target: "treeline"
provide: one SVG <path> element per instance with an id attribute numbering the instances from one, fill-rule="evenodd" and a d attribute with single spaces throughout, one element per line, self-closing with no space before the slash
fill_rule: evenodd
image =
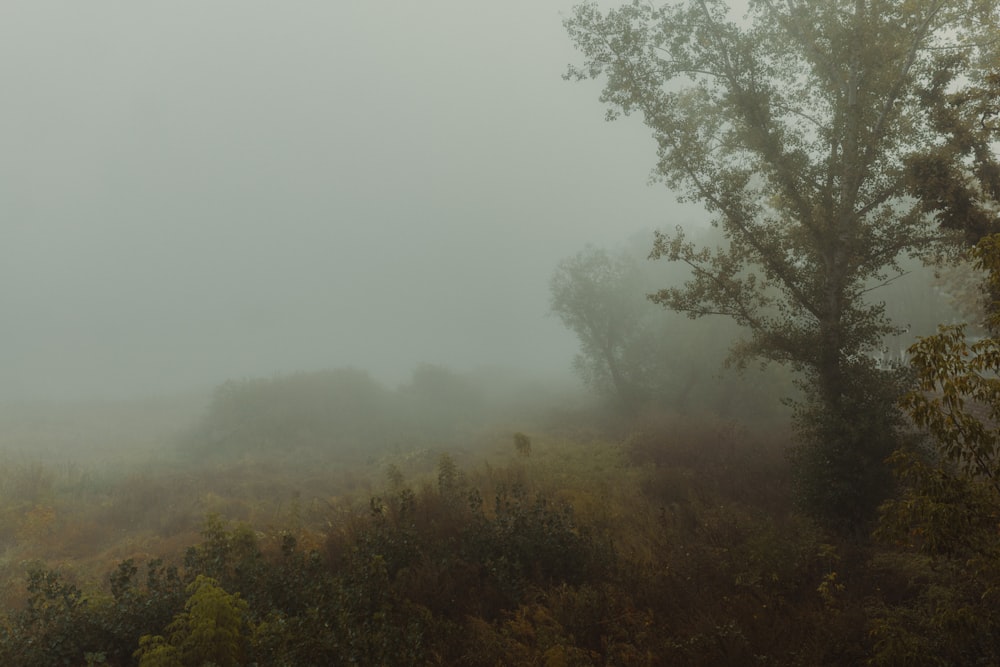
<path id="1" fill-rule="evenodd" d="M 247 454 L 274 453 L 282 456 L 338 453 L 368 457 L 418 448 L 465 447 L 475 444 L 478 435 L 517 423 L 521 429 L 580 418 L 572 413 L 586 413 L 585 421 L 604 429 L 629 431 L 632 421 L 644 411 L 682 414 L 692 418 L 732 420 L 765 426 L 788 417 L 778 398 L 793 392 L 788 375 L 775 368 L 741 374 L 725 370 L 726 331 L 712 330 L 650 308 L 661 319 L 657 335 L 663 337 L 662 349 L 646 361 L 659 367 L 647 377 L 659 383 L 658 401 L 637 402 L 624 411 L 618 398 L 601 391 L 587 395 L 569 379 L 545 381 L 493 369 L 459 373 L 441 366 L 425 364 L 416 368 L 409 381 L 391 390 L 360 369 L 346 368 L 228 381 L 215 390 L 202 416 L 180 439 L 181 449 L 201 457 L 225 458 Z"/>
<path id="2" fill-rule="evenodd" d="M 408 382 L 391 390 L 360 369 L 347 368 L 229 381 L 217 387 L 203 416 L 183 437 L 183 448 L 198 454 L 223 458 L 244 453 L 276 452 L 283 455 L 332 452 L 377 454 L 395 450 L 468 443 L 479 430 L 510 417 L 511 411 L 541 415 L 566 401 L 566 394 L 495 370 L 461 374 L 440 366 L 425 364 L 416 368 Z"/>

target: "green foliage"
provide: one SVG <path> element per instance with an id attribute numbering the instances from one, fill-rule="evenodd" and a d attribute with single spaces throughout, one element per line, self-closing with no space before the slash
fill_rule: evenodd
<path id="1" fill-rule="evenodd" d="M 395 487 L 354 511 L 346 504 L 329 508 L 326 542 L 297 523 L 295 532 L 261 529 L 211 516 L 178 569 L 153 561 L 126 560 L 113 570 L 106 591 L 85 592 L 55 573 L 34 575 L 22 609 L 13 606 L 0 622 L 0 663 L 21 665 L 86 664 L 255 664 L 298 667 L 343 664 L 591 665 L 861 664 L 883 635 L 868 635 L 885 618 L 890 631 L 901 633 L 893 615 L 915 606 L 907 578 L 932 576 L 915 564 L 873 577 L 866 557 L 830 543 L 829 535 L 789 507 L 788 466 L 779 445 L 762 448 L 733 427 L 686 426 L 673 420 L 632 439 L 628 449 L 600 442 L 563 442 L 543 434 L 529 460 L 497 443 L 510 465 L 462 471 L 451 456 L 443 456 L 414 491 L 398 478 Z M 952 611 L 939 621 L 956 625 L 971 616 L 954 602 L 964 598 L 939 585 L 925 604 Z M 988 620 L 990 595 L 974 610 Z M 933 626 L 907 626 L 903 629 L 915 637 Z M 889 606 L 889 594 L 913 604 Z M 988 623 L 972 626 L 990 638 Z M 885 594 L 882 608 L 871 600 Z M 972 638 L 969 647 L 988 641 Z"/>
<path id="2" fill-rule="evenodd" d="M 995 374 L 1000 365 L 1000 340 L 989 338 L 968 345 L 962 326 L 942 327 L 938 335 L 923 339 L 911 348 L 912 362 L 921 377 L 920 389 L 908 395 L 904 403 L 909 408 L 915 422 L 930 433 L 938 443 L 943 457 L 957 466 L 965 474 L 988 480 L 1000 492 L 1000 432 L 997 427 L 1000 410 L 1000 383 Z"/>
<path id="3" fill-rule="evenodd" d="M 884 461 L 900 444 L 904 420 L 895 405 L 902 382 L 901 376 L 876 369 L 868 360 L 858 363 L 852 368 L 850 388 L 835 401 L 821 401 L 807 391 L 807 401 L 796 406 L 794 417 L 799 441 L 790 455 L 794 464 L 797 500 L 806 511 L 831 526 L 864 537 L 881 502 L 892 493 L 893 476 Z"/>
<path id="4" fill-rule="evenodd" d="M 409 665 L 420 664 L 423 651 L 423 633 L 428 621 L 426 613 L 420 608 L 401 599 L 393 589 L 386 563 L 377 556 L 355 560 L 346 576 L 341 580 L 337 620 L 345 639 L 346 662 L 358 664 L 390 664 Z"/>
<path id="5" fill-rule="evenodd" d="M 138 659 L 140 667 L 184 667 L 185 663 L 181 660 L 181 652 L 179 648 L 171 644 L 162 636 L 143 635 L 139 640 L 139 647 L 133 656 Z"/>
<path id="6" fill-rule="evenodd" d="M 120 564 L 110 577 L 111 596 L 85 596 L 78 587 L 65 581 L 64 576 L 53 570 L 35 567 L 29 570 L 27 580 L 28 600 L 24 610 L 12 616 L 10 624 L 0 634 L 0 663 L 24 666 L 90 663 L 128 664 L 139 635 L 164 628 L 184 600 L 184 588 L 175 568 L 163 566 L 161 561 L 155 560 L 148 562 L 145 588 L 140 588 L 136 581 L 138 569 L 130 559 Z"/>
<path id="7" fill-rule="evenodd" d="M 127 661 L 134 651 L 130 648 L 137 638 L 150 633 L 159 631 L 169 623 L 186 598 L 185 586 L 176 567 L 165 565 L 161 559 L 152 559 L 145 564 L 146 574 L 144 585 L 140 585 L 137 579 L 139 570 L 133 559 L 127 559 L 119 564 L 110 576 L 111 598 L 102 602 L 97 618 L 105 638 L 102 650 L 111 661 L 121 663 Z"/>
<path id="8" fill-rule="evenodd" d="M 415 524 L 416 498 L 412 490 L 404 489 L 386 501 L 379 497 L 373 497 L 370 502 L 370 522 L 367 530 L 361 533 L 359 541 L 362 553 L 381 559 L 385 568 L 393 576 L 401 569 L 415 563 L 419 558 L 419 550 Z"/>
<path id="9" fill-rule="evenodd" d="M 199 545 L 190 548 L 185 552 L 184 565 L 187 571 L 206 575 L 230 590 L 244 590 L 248 580 L 252 580 L 262 565 L 262 557 L 255 533 L 248 525 L 242 525 L 232 530 L 222 518 L 214 514 L 206 517 L 202 532 L 203 542 Z"/>
<path id="10" fill-rule="evenodd" d="M 1000 370 L 1000 338 L 991 336 L 970 344 L 963 326 L 941 326 L 939 334 L 922 339 L 910 348 L 911 361 L 919 381 L 917 389 L 906 396 L 903 402 L 918 426 L 926 429 L 934 438 L 942 457 L 967 477 L 981 480 L 991 485 L 996 493 L 1000 493 L 1000 379 L 996 376 Z M 989 290 L 993 293 L 1000 293 L 1000 234 L 983 238 L 974 250 L 977 268 L 987 273 Z M 1000 311 L 993 304 L 988 317 L 989 327 L 995 331 L 1000 329 Z"/>
<path id="11" fill-rule="evenodd" d="M 79 661 L 84 652 L 93 649 L 96 638 L 87 603 L 79 587 L 66 581 L 59 572 L 34 565 L 27 572 L 27 603 L 25 608 L 0 629 L 0 663 L 30 667 L 69 664 Z"/>
<path id="12" fill-rule="evenodd" d="M 531 498 L 523 487 L 516 485 L 510 488 L 501 488 L 496 495 L 491 519 L 481 514 L 470 528 L 470 534 L 464 542 L 466 559 L 481 565 L 502 594 L 515 604 L 522 600 L 528 586 L 549 585 L 556 582 L 579 583 L 591 572 L 590 568 L 609 565 L 612 554 L 603 550 L 600 544 L 584 531 L 579 530 L 575 524 L 571 507 L 553 502 L 541 495 Z"/>
<path id="13" fill-rule="evenodd" d="M 993 664 L 1000 661 L 1000 606 L 1000 536 L 996 530 L 1000 511 L 1000 383 L 995 376 L 1000 367 L 1000 347 L 995 336 L 969 345 L 962 327 L 942 327 L 940 333 L 923 339 L 910 348 L 919 386 L 902 401 L 918 426 L 927 430 L 933 440 L 932 450 L 899 450 L 893 457 L 903 492 L 884 505 L 877 535 L 894 549 L 884 557 L 884 570 L 905 572 L 893 586 L 896 595 L 879 600 L 872 616 L 875 664 Z M 1000 245 L 996 236 L 982 239 L 975 251 L 980 267 L 987 270 L 994 290 L 1000 279 Z M 1000 313 L 991 312 L 991 326 L 995 329 Z"/>
<path id="14" fill-rule="evenodd" d="M 210 578 L 200 574 L 187 588 L 188 597 L 183 610 L 167 627 L 169 638 L 144 636 L 139 639 L 139 648 L 135 653 L 141 667 L 158 667 L 212 664 L 221 667 L 234 667 L 245 663 L 245 653 L 243 632 L 247 603 L 238 596 L 229 594 Z"/>
<path id="15" fill-rule="evenodd" d="M 823 475 L 811 477 L 837 485 L 826 501 L 835 503 L 854 493 L 847 515 L 869 512 L 868 482 L 856 487 L 848 476 L 867 465 L 878 466 L 883 432 L 895 419 L 852 433 L 852 410 L 885 393 L 869 391 L 868 371 L 860 361 L 896 329 L 881 304 L 867 299 L 872 287 L 900 274 L 899 258 L 938 250 L 943 235 L 904 177 L 912 161 L 928 144 L 956 146 L 955 137 L 935 116 L 936 106 L 920 96 L 940 78 L 981 77 L 983 50 L 977 45 L 997 28 L 998 9 L 979 0 L 919 1 L 899 4 L 848 2 L 752 3 L 745 23 L 732 22 L 727 4 L 720 0 L 689 2 L 661 7 L 637 0 L 603 13 L 592 2 L 578 6 L 564 25 L 584 58 L 583 66 L 570 68 L 569 78 L 605 78 L 602 101 L 608 104 L 608 117 L 638 113 L 652 131 L 660 152 L 655 174 L 684 199 L 703 203 L 726 240 L 716 248 L 696 247 L 679 227 L 674 235 L 658 233 L 650 256 L 687 265 L 692 277 L 682 286 L 666 287 L 652 297 L 656 302 L 694 317 L 724 315 L 746 328 L 749 335 L 733 349 L 739 362 L 755 357 L 787 364 L 803 372 L 810 405 L 798 423 L 807 425 L 802 447 L 810 448 L 821 437 L 834 439 L 808 455 L 816 465 L 832 460 Z M 823 517 L 839 513 L 837 505 L 815 505 L 818 493 L 807 501 Z M 889 400 L 872 409 L 892 413 L 896 406 Z M 961 150 L 948 155 L 949 164 L 959 165 Z"/>
<path id="16" fill-rule="evenodd" d="M 971 245 L 990 235 L 1000 232 L 1000 221 L 995 204 L 1000 198 L 1000 166 L 993 142 L 1000 134 L 996 120 L 1000 95 L 1000 58 L 994 52 L 992 66 L 986 55 L 986 67 L 969 68 L 969 54 L 944 52 L 936 56 L 940 66 L 937 73 L 920 91 L 921 102 L 930 109 L 931 117 L 937 131 L 949 137 L 950 141 L 928 146 L 908 161 L 906 175 L 910 189 L 921 201 L 925 210 L 934 214 L 943 227 L 960 231 Z"/>

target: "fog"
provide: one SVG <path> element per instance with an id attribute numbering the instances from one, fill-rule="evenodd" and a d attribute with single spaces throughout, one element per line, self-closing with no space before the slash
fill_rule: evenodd
<path id="1" fill-rule="evenodd" d="M 441 0 L 418 3 L 221 1 L 209 3 L 47 2 L 7 2 L 0 28 L 0 76 L 6 92 L 0 115 L 0 210 L 1 398 L 123 397 L 209 386 L 230 378 L 343 366 L 363 367 L 383 382 L 401 382 L 419 362 L 442 364 L 461 370 L 493 365 L 550 372 L 568 370 L 576 341 L 548 311 L 547 281 L 557 261 L 588 243 L 613 246 L 640 231 L 701 218 L 698 209 L 681 209 L 667 190 L 646 185 L 656 149 L 639 122 L 605 124 L 596 86 L 567 84 L 559 77 L 575 56 L 560 22 L 568 3 L 528 1 L 493 3 Z"/>

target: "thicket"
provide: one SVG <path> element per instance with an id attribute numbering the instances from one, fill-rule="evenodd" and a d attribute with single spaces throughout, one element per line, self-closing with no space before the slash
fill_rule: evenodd
<path id="1" fill-rule="evenodd" d="M 869 647 L 864 597 L 873 587 L 862 565 L 865 558 L 789 508 L 789 476 L 781 442 L 769 447 L 726 425 L 704 427 L 652 418 L 621 444 L 582 439 L 570 442 L 534 433 L 528 457 L 507 438 L 505 464 L 462 468 L 446 453 L 431 470 L 389 469 L 386 490 L 371 495 L 365 504 L 328 505 L 313 525 L 263 527 L 210 515 L 203 523 L 200 538 L 181 555 L 163 560 L 147 554 L 121 561 L 103 581 L 85 578 L 71 567 L 36 562 L 23 574 L 24 596 L 10 596 L 10 610 L 0 624 L 0 664 L 37 665 L 72 664 L 150 665 L 227 664 L 296 665 L 360 664 L 551 665 L 631 665 L 859 664 Z"/>
<path id="2" fill-rule="evenodd" d="M 0 664 L 25 665 L 441 665 L 899 665 L 992 664 L 999 656 L 1000 619 L 995 610 L 1000 581 L 996 471 L 977 462 L 980 452 L 995 463 L 997 435 L 962 403 L 970 393 L 993 406 L 998 384 L 978 372 L 997 360 L 993 339 L 968 349 L 958 329 L 913 350 L 917 380 L 945 383 L 954 432 L 932 428 L 943 448 L 927 442 L 892 455 L 900 489 L 880 510 L 875 541 L 819 523 L 794 504 L 796 461 L 787 459 L 791 434 L 773 429 L 750 432 L 732 423 L 650 413 L 616 424 L 613 437 L 588 413 L 569 413 L 543 430 L 504 431 L 472 451 L 420 447 L 378 457 L 350 471 L 337 458 L 277 466 L 273 457 L 255 461 L 250 450 L 229 463 L 164 459 L 127 473 L 0 459 L 0 532 L 3 616 L 0 620 Z M 916 413 L 918 426 L 930 427 L 937 408 L 933 403 Z"/>

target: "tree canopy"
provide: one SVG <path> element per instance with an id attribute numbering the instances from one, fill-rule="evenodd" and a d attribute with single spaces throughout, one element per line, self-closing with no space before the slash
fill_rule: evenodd
<path id="1" fill-rule="evenodd" d="M 688 264 L 692 277 L 684 286 L 662 288 L 653 299 L 691 316 L 724 315 L 745 326 L 749 335 L 734 348 L 738 359 L 758 358 L 790 364 L 802 373 L 808 400 L 800 416 L 804 442 L 815 450 L 803 466 L 824 491 L 817 503 L 852 520 L 870 510 L 874 501 L 865 497 L 880 481 L 857 484 L 850 478 L 878 466 L 896 424 L 888 378 L 874 371 L 868 354 L 896 329 L 871 291 L 900 273 L 900 257 L 938 253 L 950 236 L 927 188 L 918 193 L 914 175 L 933 147 L 938 170 L 948 167 L 953 181 L 971 168 L 970 150 L 989 144 L 975 123 L 944 123 L 937 99 L 945 93 L 984 85 L 996 56 L 997 4 L 990 0 L 822 0 L 752 1 L 745 21 L 735 21 L 725 1 L 697 0 L 660 8 L 639 0 L 604 13 L 593 4 L 579 5 L 564 24 L 585 61 L 569 70 L 569 78 L 603 78 L 607 117 L 641 114 L 659 148 L 654 175 L 685 200 L 703 203 L 726 238 L 717 248 L 698 248 L 681 231 L 657 234 L 651 256 Z M 884 400 L 886 408 L 868 412 L 876 424 L 858 424 L 857 409 Z"/>

